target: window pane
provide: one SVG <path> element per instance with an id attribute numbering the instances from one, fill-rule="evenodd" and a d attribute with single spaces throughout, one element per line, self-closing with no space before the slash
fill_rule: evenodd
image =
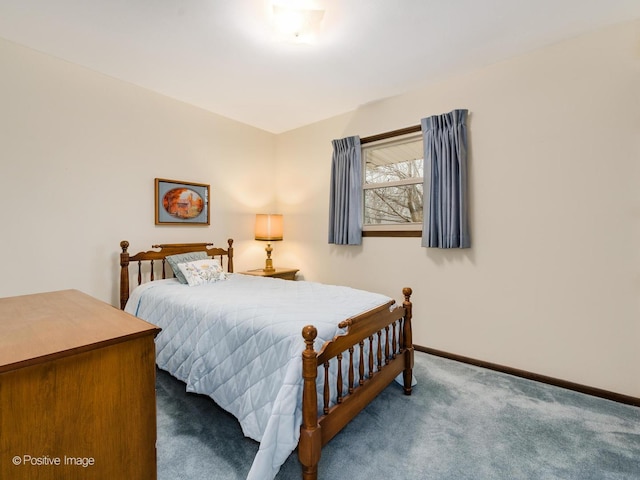
<path id="1" fill-rule="evenodd" d="M 422 205 L 423 193 L 423 184 L 415 184 L 389 187 L 368 189 L 364 191 L 364 201 L 365 205 L 364 214 L 364 224 L 388 224 L 421 223 L 423 219 L 423 209 Z"/>
<path id="2" fill-rule="evenodd" d="M 423 143 L 421 138 L 417 138 L 409 141 L 395 142 L 364 149 L 365 173 L 365 183 L 369 184 L 373 183 L 390 182 L 398 181 L 413 178 L 419 178 L 423 177 Z"/>

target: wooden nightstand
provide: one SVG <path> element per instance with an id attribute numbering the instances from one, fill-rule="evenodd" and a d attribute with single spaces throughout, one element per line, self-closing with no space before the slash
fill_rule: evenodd
<path id="1" fill-rule="evenodd" d="M 258 269 L 241 272 L 238 273 L 249 275 L 268 277 L 278 278 L 288 280 L 295 280 L 296 274 L 299 270 L 298 269 L 284 268 L 275 268 L 274 272 L 266 272 L 262 269 Z"/>

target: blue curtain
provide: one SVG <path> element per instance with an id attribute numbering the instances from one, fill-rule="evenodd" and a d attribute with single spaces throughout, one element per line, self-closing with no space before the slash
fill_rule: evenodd
<path id="1" fill-rule="evenodd" d="M 330 195 L 329 230 L 329 243 L 344 245 L 360 245 L 362 241 L 362 160 L 360 139 L 357 135 L 332 141 L 333 150 L 331 176 Z"/>
<path id="2" fill-rule="evenodd" d="M 466 121 L 469 110 L 455 110 L 449 113 L 421 119 L 424 148 L 424 196 L 425 210 L 422 241 L 422 247 L 453 248 L 470 248 L 470 239 L 468 225 L 467 160 L 467 142 Z"/>

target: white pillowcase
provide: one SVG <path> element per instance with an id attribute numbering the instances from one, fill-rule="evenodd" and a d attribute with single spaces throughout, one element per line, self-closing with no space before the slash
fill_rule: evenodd
<path id="1" fill-rule="evenodd" d="M 196 286 L 227 279 L 227 277 L 218 259 L 202 259 L 178 264 L 179 269 L 183 274 L 189 286 Z"/>

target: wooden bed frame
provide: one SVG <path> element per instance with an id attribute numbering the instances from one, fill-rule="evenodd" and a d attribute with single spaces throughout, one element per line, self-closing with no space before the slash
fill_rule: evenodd
<path id="1" fill-rule="evenodd" d="M 303 327 L 302 334 L 306 347 L 302 354 L 303 379 L 302 422 L 298 447 L 298 456 L 302 466 L 302 479 L 307 480 L 317 480 L 321 448 L 401 373 L 403 373 L 404 393 L 410 396 L 412 389 L 412 373 L 414 358 L 411 323 L 412 315 L 411 288 L 403 288 L 404 302 L 392 310 L 393 301 L 340 322 L 340 328 L 347 328 L 347 332 L 324 344 L 319 351 L 315 351 L 313 346 L 317 333 L 316 328 L 310 325 Z M 161 265 L 161 278 L 167 278 L 166 257 L 175 254 L 202 251 L 213 257 L 220 258 L 222 265 L 226 257 L 227 272 L 233 272 L 233 239 L 228 239 L 228 249 L 217 248 L 205 243 L 172 244 L 154 245 L 155 250 L 140 252 L 131 256 L 128 252 L 129 242 L 122 240 L 120 259 L 121 272 L 120 295 L 120 308 L 124 309 L 130 293 L 129 266 L 132 262 L 137 262 L 137 284 L 143 283 L 143 264 L 150 263 L 148 279 L 154 280 L 158 261 Z M 317 388 L 318 368 L 327 371 L 331 362 L 337 362 L 338 370 L 336 383 L 331 386 L 326 373 L 323 387 Z M 343 393 L 342 362 L 344 352 L 349 352 L 348 379 L 349 390 Z M 318 396 L 323 399 L 324 408 L 318 413 Z M 353 361 L 354 356 L 359 357 L 359 366 L 356 373 Z M 332 406 L 329 401 L 332 391 L 338 402 Z"/>

